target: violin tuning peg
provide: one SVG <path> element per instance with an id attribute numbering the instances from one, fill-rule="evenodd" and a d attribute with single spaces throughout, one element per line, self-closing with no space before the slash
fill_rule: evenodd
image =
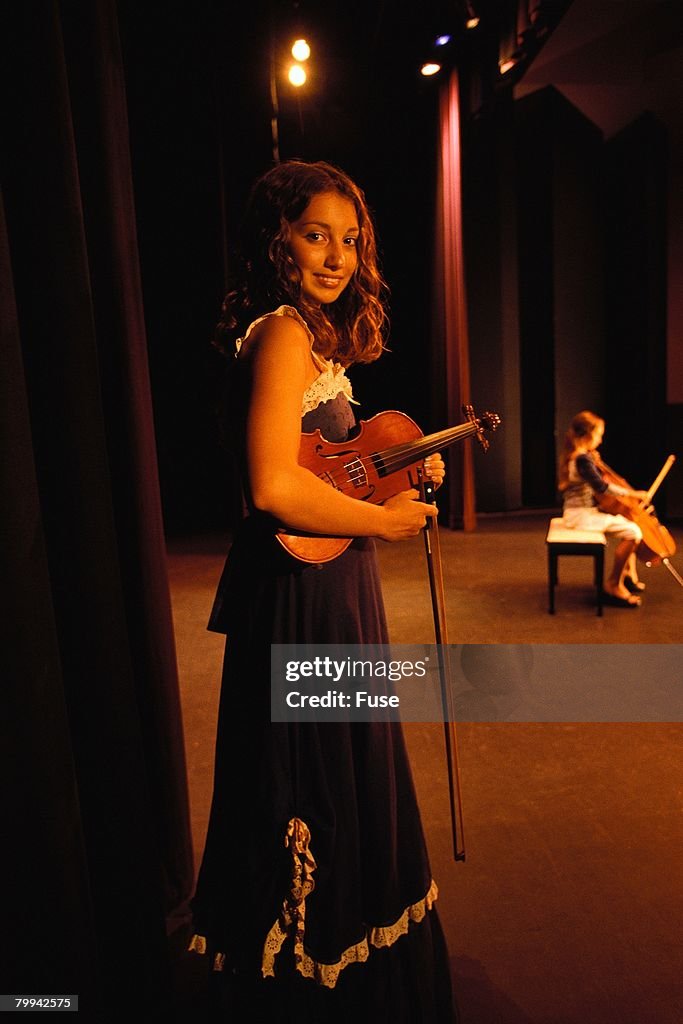
<path id="1" fill-rule="evenodd" d="M 493 432 L 501 425 L 501 419 L 499 415 L 494 412 L 487 411 L 480 417 L 480 421 L 484 428 L 492 432 Z"/>

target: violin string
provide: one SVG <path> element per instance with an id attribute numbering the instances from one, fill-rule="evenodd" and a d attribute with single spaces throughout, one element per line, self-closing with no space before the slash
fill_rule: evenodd
<path id="1" fill-rule="evenodd" d="M 469 425 L 461 425 L 461 427 L 446 431 L 402 445 L 395 446 L 387 450 L 371 453 L 365 459 L 380 460 L 383 471 L 382 476 L 387 476 L 437 451 L 446 444 L 452 443 L 462 437 L 471 436 L 477 429 Z M 345 463 L 344 469 L 330 475 L 334 477 L 340 476 L 352 483 L 356 480 L 368 475 L 365 463 L 358 455 L 355 468 L 352 462 Z"/>
<path id="2" fill-rule="evenodd" d="M 437 452 L 444 445 L 448 445 L 460 439 L 470 436 L 476 432 L 477 428 L 470 424 L 463 424 L 458 427 L 422 438 L 412 442 L 373 453 L 374 458 L 381 460 L 388 474 L 395 471 L 394 467 L 400 468 L 401 463 L 408 464 L 415 459 L 415 453 L 419 451 L 418 458 Z M 408 457 L 409 461 L 404 460 Z"/>
<path id="3" fill-rule="evenodd" d="M 419 457 L 434 453 L 446 443 L 453 443 L 447 441 L 445 435 L 452 431 L 445 431 L 437 435 L 431 435 L 427 438 L 421 438 L 407 444 L 395 446 L 386 450 L 370 453 L 364 459 L 380 460 L 384 471 L 383 475 L 389 475 L 414 461 L 418 461 Z M 352 460 L 344 464 L 343 468 L 324 474 L 336 486 L 340 483 L 360 479 L 367 475 L 367 469 L 362 457 L 358 455 Z M 469 436 L 475 429 L 463 424 L 467 432 L 458 434 L 451 440 L 457 440 L 459 436 Z M 460 428 L 453 428 L 454 432 Z M 415 455 L 418 450 L 420 455 Z"/>
<path id="4" fill-rule="evenodd" d="M 436 453 L 444 444 L 449 444 L 461 438 L 472 436 L 478 430 L 478 425 L 469 423 L 452 428 L 369 454 L 365 459 L 380 460 L 384 471 L 382 475 L 390 475 L 420 458 Z M 344 485 L 367 476 L 367 468 L 362 456 L 358 455 L 344 464 L 342 468 L 326 472 L 320 475 L 343 492 Z"/>

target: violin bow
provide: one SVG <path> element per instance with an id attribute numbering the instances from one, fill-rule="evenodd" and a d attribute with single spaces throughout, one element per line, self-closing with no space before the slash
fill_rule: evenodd
<path id="1" fill-rule="evenodd" d="M 436 516 L 428 519 L 423 532 L 428 569 L 439 669 L 441 699 L 444 721 L 444 733 L 448 774 L 453 853 L 455 861 L 464 861 L 466 857 L 464 835 L 462 793 L 460 775 L 456 723 L 450 668 L 449 645 L 438 521 Z M 488 451 L 489 443 L 483 432 L 483 422 L 477 419 L 472 405 L 464 404 L 461 409 L 467 420 L 476 427 L 474 435 L 484 451 Z M 434 485 L 426 477 L 422 468 L 417 469 L 419 491 L 423 501 L 436 504 Z M 486 414 L 494 419 L 488 429 L 495 429 L 500 423 L 499 416 L 492 414 Z"/>
<path id="2" fill-rule="evenodd" d="M 423 531 L 428 569 L 439 669 L 441 700 L 444 719 L 444 733 L 448 774 L 453 853 L 455 861 L 465 861 L 465 856 L 462 799 L 456 726 L 453 702 L 453 689 L 451 683 L 444 587 L 439 532 L 437 517 L 430 517 Z M 422 469 L 418 468 L 418 479 L 422 500 L 436 505 L 434 485 L 425 476 Z"/>

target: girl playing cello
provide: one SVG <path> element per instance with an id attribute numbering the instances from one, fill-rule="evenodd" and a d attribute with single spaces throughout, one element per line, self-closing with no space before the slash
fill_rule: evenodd
<path id="1" fill-rule="evenodd" d="M 607 480 L 602 471 L 597 451 L 603 439 L 605 422 L 594 413 L 585 409 L 574 417 L 565 436 L 564 449 L 560 462 L 559 489 L 563 496 L 563 517 L 565 525 L 571 528 L 601 531 L 615 536 L 619 542 L 615 551 L 612 571 L 603 587 L 610 603 L 619 607 L 634 608 L 641 604 L 640 593 L 646 586 L 638 580 L 635 563 L 635 551 L 643 536 L 639 525 L 622 515 L 609 514 L 598 509 L 596 495 L 608 494 L 641 500 L 647 498 L 647 492 L 632 490 Z"/>

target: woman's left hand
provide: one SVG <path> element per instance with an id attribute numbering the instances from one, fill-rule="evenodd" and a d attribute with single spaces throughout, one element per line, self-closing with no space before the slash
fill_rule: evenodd
<path id="1" fill-rule="evenodd" d="M 424 462 L 425 475 L 430 479 L 436 489 L 441 486 L 445 477 L 445 464 L 439 452 L 427 457 Z"/>

